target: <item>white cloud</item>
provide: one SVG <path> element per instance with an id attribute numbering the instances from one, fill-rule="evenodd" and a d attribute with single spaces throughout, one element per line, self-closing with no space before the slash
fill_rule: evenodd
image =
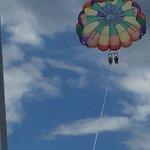
<path id="1" fill-rule="evenodd" d="M 24 54 L 17 45 L 13 44 L 14 43 L 11 43 L 3 45 L 3 54 L 4 60 L 3 58 L 4 64 L 4 68 L 11 67 L 12 64 L 23 61 L 25 56 L 24 55 Z"/>
<path id="2" fill-rule="evenodd" d="M 129 148 L 131 150 L 146 150 L 150 149 L 150 141 L 149 143 L 150 135 L 149 128 L 149 124 L 145 124 L 145 123 L 140 125 L 136 124 L 132 127 L 130 134 L 131 132 L 131 137 L 127 139 L 128 140 L 124 142 Z"/>
<path id="3" fill-rule="evenodd" d="M 87 77 L 82 75 L 83 76 L 81 76 L 77 79 L 70 79 L 72 78 L 68 79 L 68 84 L 72 87 L 76 87 L 81 88 L 87 86 L 89 84 L 88 81 Z"/>
<path id="4" fill-rule="evenodd" d="M 48 61 L 47 61 L 50 66 L 56 68 L 65 70 L 73 72 L 79 75 L 79 77 L 80 78 L 76 79 L 70 77 L 68 80 L 69 85 L 75 87 L 73 86 L 78 87 L 82 87 L 88 84 L 86 77 L 87 78 L 88 71 L 83 67 L 73 64 L 72 63 L 61 60 L 48 59 Z"/>
<path id="5" fill-rule="evenodd" d="M 56 137 L 57 136 L 79 136 L 84 135 L 95 134 L 99 131 L 100 132 L 113 131 L 117 131 L 125 129 L 128 127 L 129 127 L 129 122 L 128 118 L 124 117 L 103 117 L 101 120 L 96 118 L 85 119 L 83 120 L 78 120 L 70 124 L 63 124 L 59 126 L 55 129 L 50 134 L 45 137 L 47 139 L 51 139 Z"/>
<path id="6" fill-rule="evenodd" d="M 146 102 L 136 103 L 131 105 L 131 104 L 126 103 L 126 105 L 124 102 L 123 107 L 123 113 L 130 116 L 132 118 L 130 118 L 132 121 L 137 123 L 137 122 L 141 123 L 139 122 L 145 122 L 149 121 L 150 111 L 150 105 L 148 101 Z M 141 100 L 140 98 L 139 101 Z M 137 102 L 137 99 L 136 100 Z"/>
<path id="7" fill-rule="evenodd" d="M 58 0 L 52 1 L 47 0 L 39 1 L 31 0 L 33 1 L 27 1 L 21 0 L 20 2 L 22 3 L 25 8 L 27 8 L 32 11 L 36 18 L 38 23 L 38 27 L 39 31 L 43 33 L 48 35 L 52 35 L 55 33 L 63 32 L 69 29 L 71 29 L 71 30 L 75 28 L 75 25 L 77 21 L 78 12 L 79 12 L 82 6 L 80 0 L 68 0 L 62 1 Z"/>
<path id="8" fill-rule="evenodd" d="M 134 94 L 131 99 L 132 99 L 132 102 L 124 106 L 125 110 L 124 113 L 131 115 L 132 119 L 141 122 L 146 121 L 150 121 L 149 119 L 150 113 L 150 104 L 149 100 L 150 92 L 150 79 L 149 58 L 150 52 L 148 48 L 150 47 L 149 38 L 149 31 L 147 34 L 141 41 L 133 43 L 133 46 L 128 49 L 125 51 L 124 49 L 120 52 L 122 60 L 119 61 L 121 61 L 119 66 L 117 70 L 113 68 L 114 78 L 113 78 L 117 87 L 121 88 L 126 91 L 131 92 Z"/>
<path id="9" fill-rule="evenodd" d="M 87 72 L 87 70 L 85 68 L 75 65 L 72 64 L 68 62 L 69 63 L 59 60 L 49 59 L 48 62 L 51 66 L 57 68 L 61 69 L 68 70 L 75 72 L 79 74 L 86 74 Z"/>
<path id="10" fill-rule="evenodd" d="M 37 58 L 33 57 L 29 62 L 20 64 L 20 65 L 5 69 L 4 77 L 5 79 L 5 93 L 6 101 L 7 115 L 7 119 L 9 127 L 11 128 L 11 126 L 15 123 L 20 123 L 22 120 L 25 113 L 22 105 L 23 97 L 24 96 L 28 93 L 30 92 L 33 93 L 40 89 L 41 93 L 42 91 L 44 92 L 50 96 L 52 97 L 56 97 L 60 95 L 61 93 L 60 88 L 59 90 L 60 83 L 61 85 L 59 78 L 55 77 L 50 78 L 44 77 L 43 73 L 42 72 L 44 68 L 43 64 L 42 59 Z"/>
<path id="11" fill-rule="evenodd" d="M 40 36 L 40 32 L 38 32 L 37 27 L 38 24 L 34 15 L 28 8 L 24 8 L 22 4 L 19 1 L 15 0 L 13 1 L 9 0 L 5 0 L 7 1 L 3 1 L 2 17 L 2 24 L 6 31 L 9 32 L 10 36 L 9 41 L 13 42 L 17 44 L 29 44 L 34 46 L 38 46 L 42 43 L 42 39 Z"/>
<path id="12" fill-rule="evenodd" d="M 50 98 L 61 96 L 62 92 L 60 88 L 62 79 L 62 78 L 60 74 L 52 74 L 44 76 L 43 73 L 46 68 L 47 70 L 47 64 L 48 64 L 50 70 L 50 67 L 54 67 L 60 70 L 61 69 L 68 71 L 70 71 L 76 74 L 78 74 L 79 77 L 76 79 L 69 77 L 63 82 L 74 82 L 74 85 L 78 83 L 80 87 L 85 85 L 86 83 L 85 82 L 87 71 L 84 67 L 81 67 L 68 62 L 61 61 L 52 59 L 45 59 L 38 57 L 31 57 L 27 63 L 25 57 L 21 52 L 18 46 L 13 45 L 11 50 L 11 46 L 12 45 L 6 45 L 6 52 L 9 50 L 13 52 L 16 52 L 16 55 L 4 55 L 5 63 L 5 70 L 4 74 L 5 80 L 5 90 L 6 100 L 7 116 L 7 120 L 9 128 L 9 132 L 13 130 L 12 126 L 16 123 L 21 123 L 22 119 L 24 118 L 25 112 L 25 111 L 22 105 L 24 99 L 23 98 L 24 96 L 33 95 L 33 97 L 36 91 L 44 92 L 42 93 L 50 96 Z M 18 57 L 20 53 L 22 57 Z M 19 62 L 19 64 L 17 63 L 15 62 Z M 83 80 L 83 82 L 80 81 Z"/>
<path id="13" fill-rule="evenodd" d="M 137 71 L 136 72 L 136 68 L 133 72 L 132 70 L 132 73 L 127 73 L 129 74 L 125 77 L 122 77 L 120 80 L 120 84 L 125 88 L 135 93 L 140 94 L 150 94 L 150 69 L 149 71 L 147 67 L 147 70 L 143 70 L 145 69 Z"/>
<path id="14" fill-rule="evenodd" d="M 8 32 L 12 34 L 10 41 L 15 43 L 24 44 L 29 44 L 34 46 L 38 46 L 42 44 L 42 40 L 40 36 L 34 28 L 33 25 L 30 24 L 30 20 L 27 21 L 29 22 L 23 22 L 19 24 L 10 26 L 8 29 Z"/>
<path id="15" fill-rule="evenodd" d="M 52 97 L 59 97 L 61 94 L 62 93 L 60 88 L 59 87 L 61 83 L 61 79 L 58 77 L 54 77 L 56 76 L 52 77 L 51 79 L 45 78 L 43 78 L 39 81 L 41 82 L 36 82 L 34 85 L 36 89 L 42 89 L 45 93 L 46 94 L 50 95 Z"/>
<path id="16" fill-rule="evenodd" d="M 82 5 L 81 5 L 79 0 L 74 0 L 58 1 L 60 0 L 52 1 L 47 0 L 39 1 L 34 1 L 16 0 L 10 1 L 12 0 L 5 0 L 4 2 L 3 0 L 2 15 L 2 23 L 4 28 L 9 32 L 10 36 L 10 41 L 11 41 L 18 44 L 29 44 L 35 46 L 39 46 L 41 45 L 43 41 L 41 35 L 52 36 L 56 33 L 64 32 L 65 31 L 75 29 L 75 25 L 77 21 L 77 18 L 79 10 Z"/>

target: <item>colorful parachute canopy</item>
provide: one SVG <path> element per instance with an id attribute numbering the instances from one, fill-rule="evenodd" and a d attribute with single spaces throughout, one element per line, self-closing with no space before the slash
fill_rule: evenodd
<path id="1" fill-rule="evenodd" d="M 78 18 L 78 22 L 76 27 L 77 33 L 82 44 L 92 48 L 98 47 L 98 49 L 102 51 L 111 50 L 118 50 L 122 47 L 129 47 L 132 43 L 132 41 L 136 41 L 140 39 L 146 32 L 146 18 L 144 14 L 143 14 L 139 5 L 135 2 L 131 0 L 90 0 L 84 4 L 83 9 L 80 13 Z"/>

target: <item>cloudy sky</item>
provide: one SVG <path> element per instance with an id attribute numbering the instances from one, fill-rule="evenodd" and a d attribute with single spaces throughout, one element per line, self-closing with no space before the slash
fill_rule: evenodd
<path id="1" fill-rule="evenodd" d="M 107 54 L 101 52 L 96 49 L 89 49 L 80 45 L 75 29 L 78 14 L 82 7 L 84 0 L 67 0 L 63 1 L 59 0 L 2 0 L 2 6 L 1 8 L 2 20 L 3 53 L 5 76 L 5 89 L 7 113 L 7 118 L 9 150 L 64 150 L 69 149 L 73 150 L 82 149 L 91 150 L 94 142 L 94 137 L 98 127 L 100 128 L 100 132 L 96 149 L 100 149 L 107 150 L 111 149 L 120 150 L 146 150 L 150 149 L 150 89 L 150 38 L 149 27 L 146 35 L 140 41 L 133 43 L 131 47 L 127 49 L 122 49 L 119 51 L 120 61 L 119 65 L 111 67 L 112 74 L 109 89 L 107 103 L 102 120 L 100 122 L 98 118 L 105 91 L 109 69 L 107 62 Z M 150 2 L 147 0 L 142 1 L 138 0 L 147 17 L 147 27 L 150 23 L 149 18 L 150 12 L 149 8 Z"/>

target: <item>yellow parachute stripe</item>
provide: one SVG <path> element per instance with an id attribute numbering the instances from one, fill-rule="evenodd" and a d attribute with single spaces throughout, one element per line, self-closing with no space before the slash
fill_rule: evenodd
<path id="1" fill-rule="evenodd" d="M 125 11 L 129 9 L 134 8 L 133 6 L 132 8 L 132 1 L 129 1 L 125 3 L 121 8 L 124 12 Z"/>
<path id="2" fill-rule="evenodd" d="M 117 31 L 119 35 L 120 41 L 123 42 L 127 42 L 130 38 L 129 34 L 128 33 L 124 27 L 122 25 L 118 24 L 116 26 Z"/>
<path id="3" fill-rule="evenodd" d="M 141 25 L 136 21 L 136 17 L 130 16 L 126 16 L 125 18 L 124 16 L 124 21 L 126 21 L 130 23 L 138 28 L 141 28 Z"/>
<path id="4" fill-rule="evenodd" d="M 84 36 L 85 35 L 89 35 L 92 31 L 93 33 L 93 30 L 100 24 L 98 23 L 100 22 L 96 21 L 91 23 L 87 25 L 86 25 L 83 31 Z"/>
<path id="5" fill-rule="evenodd" d="M 130 37 L 127 31 L 123 31 L 125 32 L 121 32 L 119 35 L 120 41 L 122 42 L 126 42 L 130 40 Z"/>
<path id="6" fill-rule="evenodd" d="M 102 45 L 108 45 L 109 43 L 109 27 L 107 26 L 105 26 L 104 29 L 103 29 L 98 43 Z"/>
<path id="7" fill-rule="evenodd" d="M 105 6 L 105 2 L 101 2 L 103 3 L 97 3 L 101 6 L 99 7 L 104 7 Z"/>
<path id="8" fill-rule="evenodd" d="M 105 26 L 102 31 L 101 34 L 104 35 L 109 35 L 109 31 L 110 27 L 109 26 Z"/>
<path id="9" fill-rule="evenodd" d="M 116 27 L 118 33 L 124 32 L 125 30 L 125 29 L 121 24 L 117 24 Z"/>
<path id="10" fill-rule="evenodd" d="M 114 6 L 115 5 L 118 3 L 118 0 L 115 0 L 111 2 Z"/>
<path id="11" fill-rule="evenodd" d="M 84 9 L 86 16 L 96 16 L 98 12 L 95 10 L 88 8 L 86 8 Z"/>

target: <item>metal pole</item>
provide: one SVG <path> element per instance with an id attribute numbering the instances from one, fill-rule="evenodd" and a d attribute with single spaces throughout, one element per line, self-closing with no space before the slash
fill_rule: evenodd
<path id="1" fill-rule="evenodd" d="M 0 15 L 0 132 L 1 150 L 8 150 L 7 141 L 7 133 L 6 118 L 6 113 L 5 102 L 4 87 L 4 80 L 3 65 L 2 49 L 2 35 L 1 20 L 1 13 Z"/>

